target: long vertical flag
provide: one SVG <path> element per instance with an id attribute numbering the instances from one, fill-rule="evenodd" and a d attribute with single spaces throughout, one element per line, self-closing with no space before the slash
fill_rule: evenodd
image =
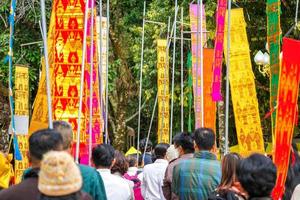
<path id="1" fill-rule="evenodd" d="M 218 0 L 217 8 L 216 23 L 216 29 L 215 46 L 213 62 L 213 76 L 212 91 L 212 95 L 213 101 L 221 101 L 222 99 L 221 89 L 222 77 L 222 71 L 223 51 L 224 35 L 225 21 L 225 17 L 227 5 L 227 0 Z"/>
<path id="2" fill-rule="evenodd" d="M 105 106 L 106 102 L 105 103 L 106 97 L 105 99 L 106 93 L 106 78 L 105 78 L 107 73 L 106 70 L 107 59 L 106 53 L 107 35 L 107 19 L 106 17 L 97 17 L 97 37 L 98 45 L 100 42 L 100 40 L 102 40 L 102 55 L 100 55 L 100 59 L 102 59 L 101 66 L 101 76 L 101 82 L 99 79 L 99 85 L 101 88 L 101 92 L 102 96 L 100 96 L 100 101 L 101 101 L 102 101 L 102 107 L 101 106 L 101 102 L 100 103 L 101 117 L 101 130 L 102 134 L 104 131 L 104 127 L 105 121 L 104 123 L 105 113 L 105 109 L 102 109 L 106 107 Z M 100 35 L 100 18 L 101 18 L 102 35 Z M 99 45 L 98 46 L 98 54 L 100 54 L 101 53 L 100 49 L 100 45 Z"/>
<path id="3" fill-rule="evenodd" d="M 232 9 L 231 12 L 232 18 L 230 32 L 231 36 L 230 63 L 230 77 L 229 77 L 232 94 L 231 93 L 232 98 L 235 120 L 240 153 L 243 155 L 248 155 L 254 152 L 264 153 L 264 144 L 258 107 L 258 103 L 256 93 L 254 77 L 251 64 L 249 44 L 247 39 L 246 26 L 243 9 Z M 224 44 L 224 49 L 227 53 L 227 42 L 225 39 Z M 226 19 L 226 24 L 225 37 L 227 37 L 227 16 Z M 227 58 L 226 53 L 225 56 Z"/>
<path id="4" fill-rule="evenodd" d="M 190 24 L 191 28 L 192 50 L 192 63 L 193 85 L 194 101 L 195 121 L 195 128 L 197 128 L 201 127 L 202 117 L 201 113 L 202 113 L 204 108 L 201 107 L 201 87 L 203 87 L 201 84 L 201 70 L 200 66 L 201 60 L 202 59 L 200 53 L 199 49 L 203 47 L 206 42 L 206 22 L 204 4 L 202 8 L 203 12 L 203 16 L 201 16 L 203 19 L 202 29 L 204 33 L 203 36 L 203 44 L 197 43 L 197 16 L 200 12 L 198 10 L 198 5 L 196 4 L 190 4 Z M 198 80 L 198 84 L 196 83 L 196 79 Z M 198 48 L 198 53 L 197 51 Z"/>
<path id="5" fill-rule="evenodd" d="M 285 187 L 285 182 L 288 171 L 291 148 L 292 139 L 294 131 L 294 127 L 296 122 L 298 118 L 297 111 L 297 107 L 299 91 L 300 71 L 300 58 L 298 53 L 300 50 L 300 41 L 287 38 L 283 38 L 283 56 L 282 65 L 280 71 L 278 94 L 277 100 L 278 104 L 276 116 L 275 137 L 275 147 L 274 162 L 277 167 L 277 182 L 275 187 L 273 191 L 273 199 L 278 200 L 282 197 Z"/>
<path id="6" fill-rule="evenodd" d="M 166 55 L 167 40 L 163 39 L 159 39 L 158 41 L 157 39 L 157 74 L 158 80 L 157 78 L 158 84 L 158 131 L 158 143 L 164 142 L 165 143 L 169 143 L 170 138 L 169 137 L 169 123 L 170 119 L 169 108 L 170 108 L 169 101 L 169 70 L 167 54 Z"/>
<path id="7" fill-rule="evenodd" d="M 24 170 L 28 168 L 29 164 L 27 156 L 28 148 L 29 148 L 28 144 L 29 112 L 29 79 L 28 66 L 16 65 L 15 70 L 15 118 L 16 132 L 18 140 L 19 147 L 22 155 L 23 160 L 15 160 L 15 185 L 21 182 L 22 177 Z"/>
<path id="8" fill-rule="evenodd" d="M 280 53 L 280 36 L 281 38 L 280 29 L 280 0 L 267 0 L 267 37 L 269 49 L 270 57 L 270 110 L 274 110 L 271 115 L 272 129 L 272 133 L 273 139 L 274 141 L 275 127 L 276 114 L 277 98 L 278 89 L 279 75 L 279 71 L 280 61 L 279 57 Z"/>
<path id="9" fill-rule="evenodd" d="M 203 63 L 204 71 L 203 69 L 204 77 L 204 117 L 204 127 L 210 128 L 216 131 L 216 102 L 213 101 L 212 96 L 212 81 L 213 83 L 212 77 L 213 79 L 212 74 L 213 70 L 212 66 L 214 54 L 214 49 L 212 49 L 204 48 L 203 55 Z"/>
<path id="10" fill-rule="evenodd" d="M 188 121 L 188 132 L 191 133 L 192 131 L 192 112 L 193 96 L 193 88 L 192 90 L 193 85 L 192 68 L 192 55 L 190 51 L 188 54 L 187 64 L 188 74 L 188 106 L 189 110 Z"/>

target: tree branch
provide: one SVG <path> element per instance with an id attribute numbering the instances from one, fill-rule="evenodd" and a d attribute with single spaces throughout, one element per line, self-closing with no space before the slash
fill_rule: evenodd
<path id="1" fill-rule="evenodd" d="M 139 110 L 131 116 L 124 121 L 127 123 L 133 119 L 139 114 Z M 147 100 L 145 100 L 141 107 L 142 110 L 146 104 Z"/>
<path id="2" fill-rule="evenodd" d="M 2 20 L 5 26 L 6 29 L 8 26 L 8 25 L 6 21 L 2 15 L 0 15 L 0 17 Z"/>

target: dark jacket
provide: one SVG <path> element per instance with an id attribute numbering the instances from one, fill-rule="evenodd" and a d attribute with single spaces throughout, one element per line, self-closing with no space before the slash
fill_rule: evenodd
<path id="1" fill-rule="evenodd" d="M 0 191 L 0 199 L 3 200 L 37 200 L 37 199 L 40 194 L 38 190 L 38 175 L 39 169 L 32 169 L 31 171 L 24 176 L 24 180 L 19 184 L 9 187 L 11 188 L 5 189 Z"/>

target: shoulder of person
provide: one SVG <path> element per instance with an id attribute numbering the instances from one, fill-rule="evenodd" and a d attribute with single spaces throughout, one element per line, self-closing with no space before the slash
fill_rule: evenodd
<path id="1" fill-rule="evenodd" d="M 208 197 L 208 200 L 246 200 L 241 196 L 232 191 L 220 192 L 222 193 L 215 191 Z"/>

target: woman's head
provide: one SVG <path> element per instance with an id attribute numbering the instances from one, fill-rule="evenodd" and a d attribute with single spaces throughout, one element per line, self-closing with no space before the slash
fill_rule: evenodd
<path id="1" fill-rule="evenodd" d="M 236 180 L 236 172 L 237 166 L 240 160 L 241 160 L 241 156 L 239 154 L 235 153 L 230 153 L 226 155 L 225 155 L 222 160 L 222 175 L 221 182 L 219 188 L 219 190 L 226 190 L 230 188 Z"/>
<path id="2" fill-rule="evenodd" d="M 111 169 L 111 172 L 114 173 L 119 173 L 123 176 L 126 173 L 128 169 L 128 163 L 124 155 L 122 155 L 124 154 L 118 151 L 115 151 L 115 162 Z"/>

